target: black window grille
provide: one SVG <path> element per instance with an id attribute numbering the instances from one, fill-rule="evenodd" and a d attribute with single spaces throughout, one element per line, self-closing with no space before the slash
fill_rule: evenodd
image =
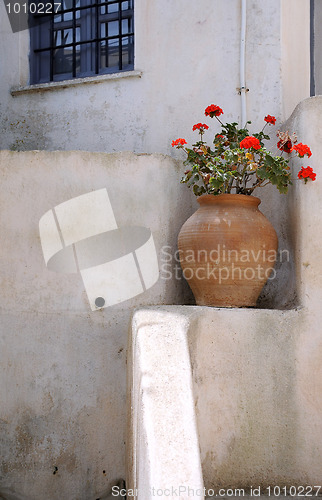
<path id="1" fill-rule="evenodd" d="M 37 24 L 37 16 L 34 14 L 33 26 L 30 30 L 31 49 L 30 53 L 31 83 L 38 83 L 63 80 L 107 73 L 132 70 L 134 66 L 134 0 L 62 0 L 61 8 L 54 14 L 49 14 L 46 18 Z"/>

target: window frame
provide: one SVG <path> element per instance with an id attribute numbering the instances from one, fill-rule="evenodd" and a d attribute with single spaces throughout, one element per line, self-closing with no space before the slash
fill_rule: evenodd
<path id="1" fill-rule="evenodd" d="M 62 9 L 55 14 L 47 15 L 46 19 L 42 18 L 37 24 L 36 14 L 32 21 L 34 26 L 30 28 L 30 84 L 38 84 L 63 81 L 92 76 L 130 71 L 134 69 L 134 0 L 64 0 L 73 4 L 71 7 Z M 63 54 L 62 60 L 68 65 L 68 59 L 72 61 L 71 69 L 67 72 L 59 71 L 56 67 L 59 51 Z M 111 52 L 111 47 L 115 42 L 118 51 L 117 64 L 107 66 Z M 109 34 L 107 27 L 112 23 L 117 23 L 118 29 L 117 34 Z M 71 38 L 67 43 L 57 44 L 58 32 L 62 41 L 66 31 L 68 33 L 66 39 Z M 118 8 L 113 12 L 107 12 L 113 5 Z M 71 54 L 66 56 L 65 50 L 71 48 Z M 102 28 L 105 24 L 105 36 L 102 36 Z M 105 66 L 101 63 L 105 56 Z M 127 8 L 123 8 L 123 4 L 127 4 Z M 64 19 L 66 15 L 71 19 Z M 128 28 L 123 29 L 126 23 Z M 61 20 L 55 21 L 59 16 Z M 76 35 L 79 29 L 79 36 Z"/>

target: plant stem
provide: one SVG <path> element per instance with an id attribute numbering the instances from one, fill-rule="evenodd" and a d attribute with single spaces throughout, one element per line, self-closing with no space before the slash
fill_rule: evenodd
<path id="1" fill-rule="evenodd" d="M 272 182 L 268 180 L 266 184 L 262 184 L 260 183 L 256 186 L 259 187 L 264 187 L 271 183 Z"/>
<path id="2" fill-rule="evenodd" d="M 254 185 L 250 188 L 249 187 L 250 192 L 252 192 L 258 187 L 262 187 L 266 186 L 266 185 L 271 183 L 272 182 L 268 180 L 267 184 L 266 184 L 262 186 L 262 183 L 265 182 L 266 179 L 260 180 L 258 179 Z"/>
<path id="3" fill-rule="evenodd" d="M 268 124 L 268 122 L 266 122 L 262 129 L 262 133 L 263 132 L 265 128 Z"/>
<path id="4" fill-rule="evenodd" d="M 222 126 L 224 126 L 223 122 L 215 115 L 215 117 L 219 122 Z"/>

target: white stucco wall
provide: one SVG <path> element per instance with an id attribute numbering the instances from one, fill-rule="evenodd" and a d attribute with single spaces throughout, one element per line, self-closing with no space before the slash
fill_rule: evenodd
<path id="1" fill-rule="evenodd" d="M 108 185 L 121 222 L 136 220 L 156 231 L 158 244 L 168 244 L 174 249 L 179 228 L 195 206 L 185 187 L 179 185 L 182 167 L 163 157 L 92 155 L 68 150 L 116 152 L 130 150 L 140 153 L 159 152 L 182 158 L 171 146 L 172 139 L 181 136 L 192 139 L 191 125 L 202 120 L 204 107 L 213 102 L 224 108 L 226 121 L 238 120 L 240 115 L 239 66 L 240 1 L 234 0 L 176 0 L 136 0 L 135 23 L 136 38 L 135 59 L 136 76 L 51 90 L 11 95 L 10 89 L 28 84 L 28 60 L 29 40 L 27 32 L 12 34 L 2 2 L 0 9 L 0 149 L 23 150 L 62 150 L 49 156 L 42 152 L 20 154 L 1 152 L 2 227 L 5 236 L 2 248 L 2 318 L 3 394 L 6 401 L 0 419 L 3 455 L 0 494 L 13 491 L 24 500 L 43 500 L 52 491 L 51 500 L 65 498 L 87 500 L 93 495 L 103 495 L 114 481 L 124 475 L 125 395 L 125 355 L 126 333 L 131 309 L 142 304 L 185 303 L 191 299 L 188 289 L 179 282 L 159 283 L 142 298 L 133 299 L 129 304 L 93 314 L 88 309 L 79 275 L 49 275 L 42 260 L 37 230 L 38 219 L 46 210 L 73 196 Z M 299 29 L 299 22 L 307 19 L 308 0 L 297 2 L 292 14 L 293 23 L 284 23 L 280 0 L 248 0 L 246 58 L 247 110 L 254 127 L 261 125 L 264 114 L 275 114 L 280 124 L 307 91 L 307 76 L 303 68 L 296 73 L 297 85 L 293 85 L 294 66 L 282 72 L 284 58 L 307 53 L 307 27 Z M 261 195 L 263 211 L 277 229 L 282 247 L 291 248 L 284 197 L 270 192 Z M 288 307 L 294 304 L 293 261 L 288 265 L 283 264 L 280 277 L 272 284 L 264 305 Z M 282 36 L 294 40 L 281 45 Z M 288 94 L 285 81 L 293 86 Z"/>
<path id="2" fill-rule="evenodd" d="M 0 312 L 0 497 L 27 500 L 85 500 L 102 498 L 116 481 L 125 476 L 126 382 L 126 355 L 127 333 L 131 311 L 138 305 L 186 302 L 182 281 L 160 279 L 152 288 L 130 300 L 98 311 L 91 311 L 80 274 L 57 273 L 47 269 L 42 252 L 38 224 L 44 213 L 63 202 L 90 191 L 106 188 L 119 226 L 144 226 L 152 231 L 159 260 L 163 244 L 174 248 L 179 229 L 191 211 L 190 199 L 180 182 L 179 164 L 164 155 L 107 154 L 76 152 L 28 152 L 22 153 L 1 151 L 0 156 L 1 186 L 0 222 L 2 233 L 0 256 L 1 297 Z"/>
<path id="3" fill-rule="evenodd" d="M 93 495 L 104 495 L 119 478 L 125 477 L 125 430 L 126 424 L 125 377 L 126 334 L 133 307 L 155 304 L 193 304 L 191 293 L 179 274 L 178 280 L 172 266 L 179 266 L 173 257 L 179 228 L 197 206 L 186 187 L 179 183 L 182 173 L 182 164 L 164 155 L 137 155 L 132 153 L 48 152 L 43 151 L 17 152 L 1 151 L 0 156 L 1 186 L 1 223 L 3 239 L 0 251 L 1 301 L 1 386 L 0 442 L 2 451 L 0 467 L 0 493 L 9 498 L 8 493 L 24 500 L 42 500 L 49 492 L 51 500 L 64 498 L 68 490 L 68 498 L 86 500 Z M 122 304 L 94 312 L 90 309 L 80 274 L 54 273 L 46 268 L 41 249 L 38 224 L 44 213 L 61 203 L 82 194 L 105 187 L 108 192 L 119 227 L 137 225 L 151 229 L 156 244 L 160 267 L 160 279 L 152 288 L 141 295 Z M 290 284 L 283 276 L 275 298 L 279 300 Z M 287 267 L 286 275 L 292 281 L 293 275 Z"/>
<path id="4" fill-rule="evenodd" d="M 282 108 L 282 115 L 284 120 L 288 118 L 298 103 L 304 99 L 310 96 L 310 0 L 287 0 L 281 2 L 281 68 L 282 90 L 281 100 Z M 294 15 L 294 13 L 300 13 L 300 15 Z"/>
<path id="5" fill-rule="evenodd" d="M 132 77 L 104 80 L 96 84 L 91 83 L 30 93 L 9 94 L 13 88 L 27 85 L 29 76 L 28 62 L 29 40 L 28 31 L 12 34 L 3 3 L 0 6 L 0 68 L 1 74 L 0 97 L 0 148 L 15 150 L 78 150 L 115 152 L 127 150 L 142 153 L 161 152 L 182 160 L 183 154 L 171 147 L 171 140 L 184 136 L 188 142 L 197 138 L 191 127 L 195 122 L 206 121 L 212 126 L 207 138 L 212 141 L 213 133 L 219 130 L 216 122 L 204 117 L 204 108 L 213 101 L 224 109 L 223 121 L 240 120 L 241 100 L 237 90 L 240 85 L 239 69 L 241 0 L 175 0 L 135 0 L 135 71 Z M 261 130 L 266 113 L 277 116 L 277 125 L 271 130 L 273 140 L 277 130 L 299 101 L 309 95 L 308 83 L 309 39 L 309 0 L 247 0 L 246 59 L 247 118 L 252 121 L 251 131 Z M 290 250 L 290 260 L 277 268 L 278 279 L 265 288 L 261 301 L 263 306 L 290 307 L 295 303 L 294 286 L 275 287 L 275 283 L 285 283 L 293 273 L 293 259 L 287 225 L 285 199 L 274 188 L 256 193 L 262 200 L 261 208 L 278 232 L 281 250 Z"/>
<path id="6" fill-rule="evenodd" d="M 237 0 L 178 0 L 174 2 L 167 0 L 135 0 L 135 70 L 142 72 L 141 76 L 42 92 L 22 94 L 14 97 L 10 94 L 11 88 L 28 84 L 28 61 L 29 39 L 27 30 L 12 35 L 3 2 L 0 6 L 0 58 L 1 62 L 0 111 L 1 138 L 0 148 L 18 150 L 43 149 L 55 150 L 122 151 L 175 153 L 171 147 L 171 139 L 181 136 L 192 139 L 191 125 L 204 119 L 203 113 L 206 106 L 213 102 L 223 107 L 226 121 L 239 120 L 241 107 L 237 89 L 240 85 L 239 67 L 240 47 L 240 20 L 241 2 Z M 269 113 L 276 116 L 280 122 L 285 120 L 299 101 L 309 95 L 307 63 L 303 64 L 303 60 L 309 61 L 309 0 L 293 0 L 291 9 L 284 12 L 289 0 L 247 0 L 246 65 L 247 103 L 248 117 L 256 128 L 262 125 L 262 117 Z M 295 64 L 300 56 L 301 65 Z"/>

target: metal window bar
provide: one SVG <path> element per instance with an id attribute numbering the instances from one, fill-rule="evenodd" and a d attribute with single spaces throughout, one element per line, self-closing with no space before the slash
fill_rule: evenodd
<path id="1" fill-rule="evenodd" d="M 50 23 L 50 81 L 53 81 L 54 69 L 54 44 L 55 46 L 54 37 L 54 16 L 51 16 Z M 54 8 L 54 0 L 52 0 L 52 8 Z"/>
<path id="2" fill-rule="evenodd" d="M 102 37 L 101 37 L 77 41 L 74 45 L 83 45 L 85 44 L 98 42 L 108 40 L 115 40 L 120 38 L 119 34 L 114 36 Z M 40 48 L 34 49 L 34 52 L 39 53 L 39 52 L 50 51 L 60 47 L 61 46 L 57 46 L 57 47 L 54 45 L 51 47 Z M 135 32 L 131 32 L 121 36 L 121 38 L 133 37 Z M 74 43 L 75 42 L 71 42 L 63 45 L 65 49 L 66 48 L 69 47 L 73 47 Z"/>
<path id="3" fill-rule="evenodd" d="M 72 71 L 73 77 L 76 77 L 76 0 L 73 0 L 73 4 L 72 21 L 72 35 L 73 39 L 72 54 Z"/>
<path id="4" fill-rule="evenodd" d="M 122 0 L 119 1 L 118 10 L 118 28 L 119 38 L 118 42 L 119 46 L 119 69 L 122 70 L 123 64 L 122 57 L 122 19 L 121 15 L 122 13 Z"/>
<path id="5" fill-rule="evenodd" d="M 50 45 L 46 47 L 38 47 L 33 49 L 35 54 L 48 51 L 50 55 L 50 81 L 53 81 L 55 72 L 55 51 L 57 47 L 72 48 L 72 74 L 75 78 L 77 74 L 77 68 L 76 47 L 79 46 L 80 48 L 86 44 L 94 45 L 95 49 L 94 61 L 96 74 L 100 73 L 100 58 L 101 42 L 105 41 L 106 61 L 106 68 L 110 67 L 108 59 L 109 41 L 114 40 L 118 42 L 118 69 L 123 70 L 123 40 L 127 38 L 127 45 L 129 64 L 133 63 L 132 48 L 134 38 L 133 25 L 133 0 L 129 1 L 127 10 L 122 10 L 122 4 L 123 0 L 104 1 L 100 2 L 95 1 L 91 4 L 76 6 L 76 0 L 73 0 L 73 8 L 61 8 L 57 14 L 50 14 Z M 87 36 L 83 39 L 77 40 L 76 31 L 78 24 L 76 18 L 76 12 L 84 12 L 86 9 L 90 11 L 90 15 L 94 15 L 95 24 L 94 37 Z M 64 43 L 60 46 L 56 44 L 55 37 L 55 32 L 69 27 L 72 31 L 72 42 L 68 43 Z M 100 7 L 109 5 L 118 4 L 118 8 L 117 12 L 108 13 L 100 14 Z M 114 21 L 118 21 L 118 34 L 114 35 L 109 35 L 108 24 Z M 122 33 L 122 21 L 127 19 L 128 28 L 127 33 Z M 106 23 L 105 36 L 101 37 L 100 27 L 102 22 Z M 72 13 L 72 21 L 64 21 L 63 14 Z M 62 22 L 54 22 L 54 16 L 58 14 L 61 15 Z"/>
<path id="6" fill-rule="evenodd" d="M 96 4 L 95 9 L 95 36 L 97 41 L 95 43 L 95 73 L 98 74 L 99 72 L 99 63 L 100 39 L 100 35 L 99 28 L 100 30 L 99 17 L 99 4 Z"/>

